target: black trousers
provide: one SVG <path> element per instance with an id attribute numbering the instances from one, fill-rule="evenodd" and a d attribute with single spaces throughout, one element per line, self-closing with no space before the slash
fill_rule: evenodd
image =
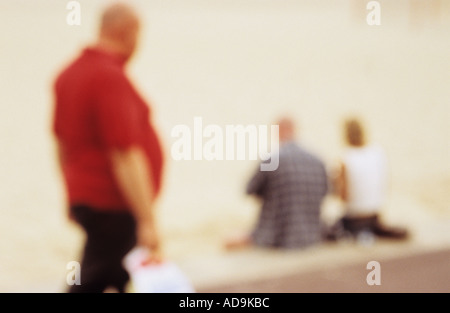
<path id="1" fill-rule="evenodd" d="M 381 222 L 379 217 L 376 213 L 375 215 L 367 217 L 361 218 L 354 218 L 346 217 L 342 218 L 343 228 L 353 234 L 357 234 L 361 231 L 366 230 L 373 232 L 376 236 L 385 238 L 400 239 L 406 239 L 408 236 L 408 232 L 405 228 L 390 226 L 386 225 Z"/>
<path id="2" fill-rule="evenodd" d="M 396 239 L 407 239 L 409 235 L 408 230 L 404 228 L 400 227 L 389 226 L 382 223 L 378 215 L 374 214 L 373 216 L 363 217 L 352 217 L 344 216 L 333 225 L 329 228 L 325 228 L 324 235 L 324 239 L 334 241 L 342 237 L 345 231 L 354 236 L 358 235 L 359 232 L 366 230 L 371 232 L 378 237 Z"/>
<path id="3" fill-rule="evenodd" d="M 86 234 L 86 239 L 81 264 L 80 277 L 81 285 L 74 285 L 69 288 L 69 293 L 100 293 L 109 287 L 115 288 L 119 292 L 125 292 L 125 288 L 129 280 L 129 276 L 122 263 L 123 258 L 136 244 L 136 223 L 134 217 L 128 212 L 99 211 L 84 205 L 71 206 L 72 213 L 77 222 L 81 225 Z"/>

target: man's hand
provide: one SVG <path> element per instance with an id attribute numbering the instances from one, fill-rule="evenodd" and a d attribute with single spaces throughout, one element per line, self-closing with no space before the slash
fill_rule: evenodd
<path id="1" fill-rule="evenodd" d="M 162 262 L 161 242 L 160 241 L 159 233 L 154 222 L 150 221 L 138 221 L 137 230 L 137 237 L 138 245 L 147 249 L 150 253 L 149 258 L 145 261 L 143 265 L 148 264 L 158 264 Z"/>

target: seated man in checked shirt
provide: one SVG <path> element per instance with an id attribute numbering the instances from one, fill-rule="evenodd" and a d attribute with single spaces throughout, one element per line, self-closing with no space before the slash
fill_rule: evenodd
<path id="1" fill-rule="evenodd" d="M 295 142 L 295 129 L 293 121 L 288 118 L 283 118 L 278 122 L 280 143 L 279 158 L 279 167 L 274 171 L 257 171 L 250 181 L 247 187 L 247 193 L 259 197 L 262 201 L 262 207 L 254 229 L 251 233 L 241 237 L 230 239 L 225 246 L 230 249 L 252 245 L 263 247 L 284 248 L 304 248 L 321 242 L 322 236 L 322 224 L 320 218 L 321 204 L 328 191 L 328 178 L 324 163 L 316 156 L 307 151 Z"/>

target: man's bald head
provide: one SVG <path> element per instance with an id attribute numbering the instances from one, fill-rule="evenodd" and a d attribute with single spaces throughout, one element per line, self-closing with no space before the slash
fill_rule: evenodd
<path id="1" fill-rule="evenodd" d="M 116 3 L 107 7 L 104 11 L 101 17 L 100 30 L 100 43 L 106 43 L 110 47 L 122 54 L 127 58 L 131 57 L 137 46 L 138 36 L 140 25 L 138 15 L 129 5 L 122 3 Z"/>
<path id="2" fill-rule="evenodd" d="M 287 117 L 283 117 L 278 120 L 277 124 L 279 127 L 279 134 L 280 140 L 281 142 L 285 142 L 293 140 L 295 137 L 295 124 L 293 120 L 291 118 Z"/>

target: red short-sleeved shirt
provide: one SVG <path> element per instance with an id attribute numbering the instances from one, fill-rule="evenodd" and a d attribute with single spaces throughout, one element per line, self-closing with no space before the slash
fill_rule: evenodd
<path id="1" fill-rule="evenodd" d="M 63 173 L 65 180 L 70 204 L 84 204 L 103 210 L 127 210 L 129 206 L 119 190 L 118 186 L 113 174 L 108 152 L 113 148 L 125 148 L 135 145 L 140 146 L 145 152 L 148 159 L 154 186 L 157 193 L 160 189 L 162 176 L 163 158 L 162 149 L 157 135 L 150 123 L 150 113 L 149 108 L 133 87 L 124 72 L 124 61 L 118 57 L 99 50 L 88 48 L 70 65 L 59 75 L 55 83 L 55 106 L 53 130 L 63 149 Z"/>

